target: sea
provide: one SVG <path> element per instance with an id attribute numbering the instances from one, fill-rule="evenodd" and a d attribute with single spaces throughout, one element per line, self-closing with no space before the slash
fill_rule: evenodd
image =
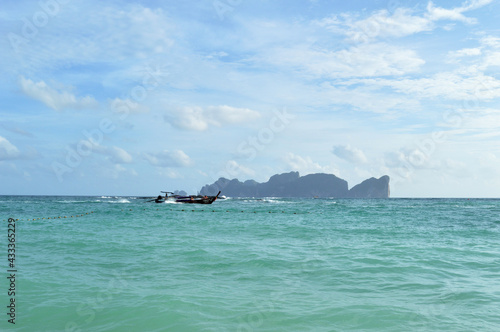
<path id="1" fill-rule="evenodd" d="M 170 203 L 156 204 L 143 197 L 91 196 L 0 196 L 1 245 L 0 330 L 7 331 L 310 331 L 500 331 L 500 199 L 435 199 L 241 198 L 220 199 L 209 205 Z"/>

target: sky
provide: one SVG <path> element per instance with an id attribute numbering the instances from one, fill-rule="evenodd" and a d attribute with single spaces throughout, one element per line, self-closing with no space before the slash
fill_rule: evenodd
<path id="1" fill-rule="evenodd" d="M 500 0 L 432 1 L 373 0 L 369 1 L 303 0 L 102 1 L 58 0 L 22 1 L 4 0 L 0 9 L 0 195 L 157 195 L 161 191 L 184 190 L 192 194 L 221 177 L 264 182 L 277 173 L 297 171 L 302 175 L 328 172 L 346 180 L 351 187 L 368 178 L 390 175 L 391 197 L 500 197 Z"/>

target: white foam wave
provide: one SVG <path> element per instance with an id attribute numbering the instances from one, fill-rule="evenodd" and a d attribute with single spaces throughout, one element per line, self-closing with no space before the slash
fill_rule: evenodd
<path id="1" fill-rule="evenodd" d="M 120 199 L 119 199 L 115 201 L 109 201 L 109 203 L 130 203 L 130 201 L 128 199 L 122 198 Z"/>

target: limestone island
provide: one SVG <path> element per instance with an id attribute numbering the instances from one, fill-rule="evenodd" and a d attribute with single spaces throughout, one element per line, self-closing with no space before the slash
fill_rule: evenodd
<path id="1" fill-rule="evenodd" d="M 203 186 L 199 195 L 211 195 L 221 190 L 224 196 L 235 197 L 321 197 L 344 198 L 390 198 L 389 176 L 385 175 L 377 179 L 372 177 L 349 189 L 346 181 L 332 174 L 319 173 L 299 176 L 299 172 L 291 172 L 287 173 L 273 175 L 266 183 L 259 183 L 253 180 L 248 180 L 242 183 L 237 179 L 230 180 L 222 177 L 212 184 Z"/>

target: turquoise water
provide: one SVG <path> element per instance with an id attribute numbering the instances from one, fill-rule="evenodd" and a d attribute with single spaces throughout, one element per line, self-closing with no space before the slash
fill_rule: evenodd
<path id="1" fill-rule="evenodd" d="M 0 287 L 2 313 L 1 330 L 34 331 L 500 331 L 500 200 L 478 199 L 395 199 L 373 200 L 351 199 L 237 199 L 219 200 L 211 205 L 156 204 L 134 197 L 18 197 L 0 196 L 1 244 L 3 281 Z M 7 220 L 10 216 L 16 219 L 16 325 L 8 324 L 7 241 Z"/>

